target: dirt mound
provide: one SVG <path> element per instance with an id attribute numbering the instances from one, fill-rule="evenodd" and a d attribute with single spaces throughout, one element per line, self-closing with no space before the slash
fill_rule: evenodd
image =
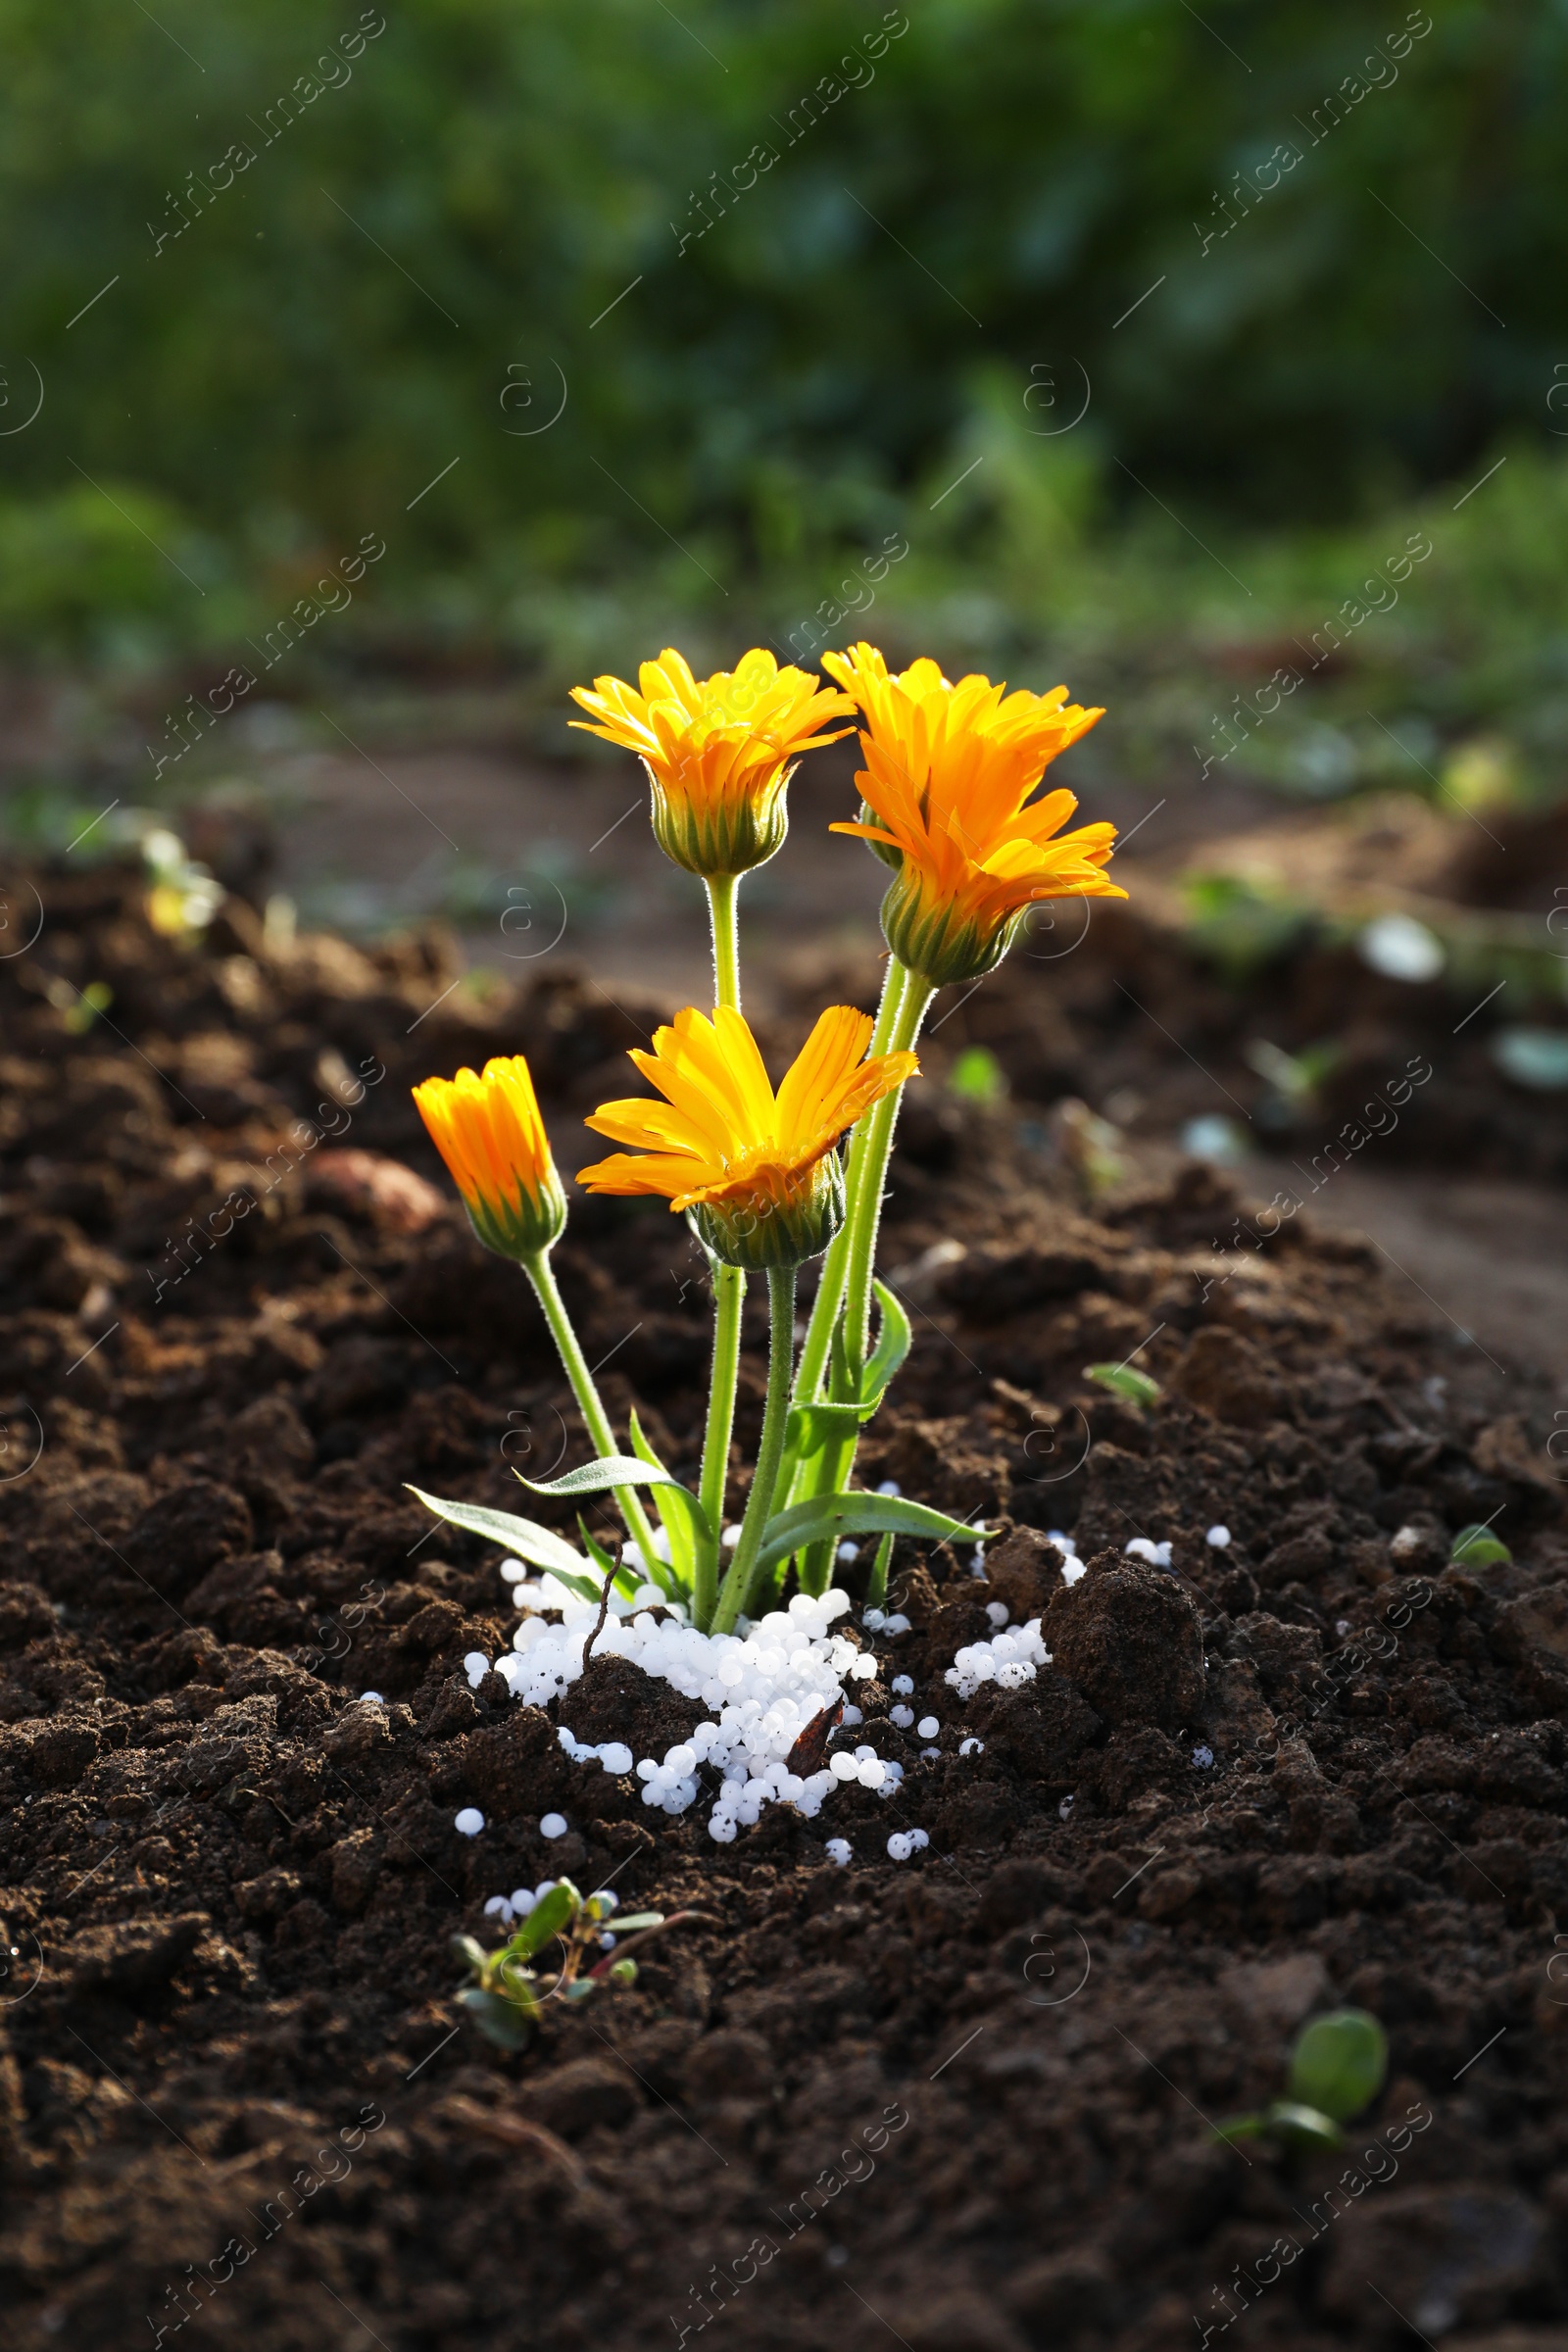
<path id="1" fill-rule="evenodd" d="M 1567 2321 L 1568 1544 L 1546 1390 L 1413 1316 L 1357 1253 L 1294 1220 L 1216 1281 L 1214 1250 L 1246 1204 L 1212 1175 L 1146 1186 L 1102 1220 L 1004 1110 L 912 1125 L 894 1169 L 884 1263 L 905 1270 L 917 1340 L 862 1468 L 1002 1528 L 988 1560 L 900 1545 L 893 1578 L 912 1631 L 881 1636 L 862 1734 L 906 1769 L 896 1797 L 848 1788 L 812 1823 L 775 1806 L 730 1846 L 640 1803 L 637 1782 L 568 1761 L 556 1734 L 658 1740 L 692 1715 L 608 1659 L 552 1709 L 519 1708 L 463 1662 L 511 1639 L 494 1550 L 427 1518 L 405 1481 L 503 1505 L 586 1451 L 522 1282 L 395 1180 L 310 1185 L 312 1153 L 338 1145 L 433 1178 L 406 1084 L 495 1051 L 535 1054 L 560 1145 L 634 1021 L 581 989 L 432 1011 L 438 955 L 185 950 L 148 936 L 127 886 L 100 877 L 50 897 L 49 957 L 0 966 L 6 1025 L 0 1531 L 1 2284 L 18 2345 L 170 2334 L 194 2319 L 255 2346 L 667 2345 L 717 2320 L 758 2347 L 900 2338 L 915 2352 L 1007 2352 L 1045 2342 L 1159 2352 L 1249 2314 L 1258 2345 L 1545 2344 Z M 653 1947 L 639 1986 L 548 2023 L 520 2058 L 492 2052 L 454 2005 L 453 1931 L 481 1932 L 485 1899 L 560 1874 L 718 1920 Z M 677 1473 L 695 1471 L 707 1343 L 698 1268 L 678 1219 L 577 1202 L 560 1275 L 618 1420 L 633 1399 Z M 1375 2010 L 1393 2044 L 1390 2085 L 1339 2154 L 1299 2164 L 1214 2144 L 1208 2123 L 1274 2096 L 1300 2018 L 1345 2000 Z M 944 1670 L 996 1625 L 1042 1617 L 1056 1661 L 1022 1689 L 958 1698 Z M 1087 1363 L 1134 1354 L 1161 1391 L 1143 1408 L 1084 1378 Z M 87 1027 L 54 981 L 112 968 L 115 1028 Z M 756 1446 L 763 1335 L 749 1319 L 739 1436 Z M 1454 1531 L 1488 1521 L 1512 1561 L 1450 1567 Z M 893 1723 L 893 1677 L 907 1674 L 934 1737 Z M 1090 1572 L 1069 1591 L 1051 1530 L 1069 1532 Z M 899 1865 L 887 1837 L 918 1825 L 931 1845 Z"/>

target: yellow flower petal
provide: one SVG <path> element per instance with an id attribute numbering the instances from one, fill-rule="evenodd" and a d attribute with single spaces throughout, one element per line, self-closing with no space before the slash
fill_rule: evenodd
<path id="1" fill-rule="evenodd" d="M 517 1055 L 490 1059 L 481 1076 L 465 1066 L 454 1080 L 431 1077 L 413 1090 L 415 1102 L 461 1194 L 478 1239 L 500 1254 L 519 1258 L 551 1247 L 564 1226 L 565 1204 L 525 1057 Z"/>
<path id="2" fill-rule="evenodd" d="M 858 821 L 832 826 L 880 846 L 897 871 L 883 909 L 884 929 L 897 956 L 935 984 L 977 976 L 1001 959 L 1018 917 L 1031 903 L 1055 896 L 1127 896 L 1103 875 L 1116 828 L 1102 823 L 1064 837 L 1058 832 L 1077 807 L 1072 794 L 1056 790 L 1028 805 L 1047 765 L 1095 724 L 1103 711 L 1069 704 L 1064 686 L 1041 697 L 971 674 L 953 685 L 927 658 L 893 675 L 879 650 L 861 642 L 843 654 L 825 653 L 822 665 L 857 699 L 865 722 L 859 738 L 866 765 L 857 778 L 865 805 Z"/>
<path id="3" fill-rule="evenodd" d="M 766 649 L 751 649 L 733 670 L 699 681 L 679 652 L 667 649 L 639 670 L 639 691 L 608 674 L 571 693 L 592 718 L 570 723 L 639 755 L 650 776 L 656 838 L 673 860 L 709 878 L 747 871 L 775 854 L 785 834 L 784 792 L 799 755 L 851 731 L 821 734 L 829 718 L 854 715 L 854 702 L 795 667 L 780 668 Z"/>
<path id="4" fill-rule="evenodd" d="M 647 1194 L 669 1199 L 673 1208 L 717 1201 L 742 1204 L 764 1214 L 799 1204 L 804 1185 L 848 1127 L 875 1101 L 901 1084 L 919 1067 L 912 1053 L 863 1058 L 873 1026 L 865 1014 L 841 1005 L 824 1011 L 775 1095 L 752 1032 L 741 1014 L 724 1006 L 710 1018 L 689 1007 L 654 1036 L 654 1052 L 634 1051 L 630 1056 L 664 1099 L 662 1102 L 627 1099 L 601 1105 L 585 1124 L 614 1141 L 654 1147 L 642 1157 L 618 1153 L 579 1171 L 578 1181 L 593 1191 Z"/>

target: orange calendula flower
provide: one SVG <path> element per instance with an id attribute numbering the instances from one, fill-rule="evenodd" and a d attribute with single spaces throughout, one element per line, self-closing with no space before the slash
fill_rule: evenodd
<path id="1" fill-rule="evenodd" d="M 657 661 L 640 665 L 638 691 L 612 675 L 596 678 L 594 689 L 572 688 L 573 698 L 601 723 L 569 722 L 641 756 L 650 779 L 654 835 L 672 861 L 708 879 L 737 875 L 767 860 L 781 847 L 787 828 L 785 791 L 799 754 L 851 732 L 816 733 L 829 718 L 854 715 L 851 700 L 796 667 L 779 668 L 771 653 L 756 648 L 745 655 L 733 672 L 720 672 L 699 682 L 680 653 L 667 648 Z"/>
<path id="2" fill-rule="evenodd" d="M 971 674 L 952 685 L 932 660 L 919 660 L 902 674 L 890 674 L 881 652 L 862 642 L 846 654 L 826 653 L 822 663 L 859 703 L 866 724 L 859 738 L 867 767 L 857 776 L 864 802 L 858 819 L 830 828 L 865 838 L 896 873 L 881 910 L 885 936 L 898 958 L 934 986 L 980 976 L 1001 961 L 1031 903 L 1064 897 L 1126 897 L 1104 874 L 1116 828 L 1104 822 L 1060 834 L 1078 805 L 1072 793 L 1058 789 L 1026 806 L 1048 763 L 1094 726 L 1103 711 L 1067 704 L 1065 687 L 1041 697 Z"/>
<path id="3" fill-rule="evenodd" d="M 823 1012 L 775 1095 L 751 1029 L 740 1012 L 720 1007 L 710 1018 L 690 1007 L 655 1034 L 653 1053 L 633 1051 L 629 1057 L 665 1100 L 630 1099 L 605 1104 L 585 1123 L 614 1141 L 639 1148 L 639 1155 L 617 1153 L 578 1172 L 578 1181 L 592 1192 L 667 1197 L 673 1210 L 689 1209 L 706 1247 L 725 1262 L 755 1270 L 799 1263 L 825 1249 L 844 1219 L 844 1182 L 834 1144 L 869 1105 L 901 1085 L 919 1065 L 907 1051 L 863 1059 L 873 1025 L 869 1015 L 839 1005 Z"/>
<path id="4" fill-rule="evenodd" d="M 416 1104 L 462 1196 L 474 1232 L 485 1248 L 518 1262 L 549 1249 L 565 1226 L 565 1203 L 525 1057 L 516 1055 L 488 1060 L 481 1077 L 466 1066 L 452 1081 L 432 1076 L 412 1091 Z"/>

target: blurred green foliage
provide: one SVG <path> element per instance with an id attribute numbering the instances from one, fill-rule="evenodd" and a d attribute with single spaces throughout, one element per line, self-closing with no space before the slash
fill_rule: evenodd
<path id="1" fill-rule="evenodd" d="M 385 536 L 390 558 L 312 642 L 351 649 L 376 614 L 384 636 L 487 644 L 584 675 L 689 627 L 725 655 L 754 624 L 797 652 L 858 635 L 872 605 L 859 562 L 901 529 L 911 550 L 873 599 L 890 644 L 935 629 L 949 659 L 1091 658 L 1186 633 L 1261 647 L 1271 630 L 1311 629 L 1386 550 L 1369 520 L 1510 453 L 1504 473 L 1456 514 L 1446 491 L 1432 506 L 1435 560 L 1356 645 L 1356 662 L 1389 664 L 1438 730 L 1533 697 L 1548 751 L 1566 729 L 1561 554 L 1568 491 L 1552 433 L 1568 431 L 1563 263 L 1568 242 L 1568 9 L 1563 0 L 1436 0 L 1432 13 L 1320 0 L 924 0 L 905 13 L 818 0 L 167 0 L 154 17 L 120 0 L 2 0 L 5 351 L 0 435 L 0 639 L 137 663 L 263 633 L 368 530 Z M 1244 761 L 1300 791 L 1340 789 L 1369 755 L 1291 713 L 1258 733 Z M 1209 719 L 1152 677 L 1144 704 L 1152 742 Z"/>

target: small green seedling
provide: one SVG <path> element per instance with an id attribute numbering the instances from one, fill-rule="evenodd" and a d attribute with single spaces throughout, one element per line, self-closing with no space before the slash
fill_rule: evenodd
<path id="1" fill-rule="evenodd" d="M 1266 1040 L 1257 1038 L 1245 1048 L 1245 1059 L 1268 1083 L 1292 1113 L 1314 1108 L 1321 1086 L 1342 1058 L 1342 1049 L 1333 1043 L 1317 1044 L 1295 1055 Z"/>
<path id="2" fill-rule="evenodd" d="M 1161 1394 L 1160 1386 L 1152 1377 L 1126 1364 L 1098 1363 L 1085 1367 L 1085 1376 L 1139 1410 L 1154 1403 Z"/>
<path id="3" fill-rule="evenodd" d="M 1461 1529 L 1454 1537 L 1450 1556 L 1451 1564 L 1468 1568 L 1511 1563 L 1512 1553 L 1487 1526 L 1474 1524 Z"/>
<path id="4" fill-rule="evenodd" d="M 562 1880 L 542 1897 L 505 1945 L 489 1953 L 472 1936 L 457 1936 L 453 1940 L 474 1979 L 457 1997 L 488 2038 L 509 2052 L 521 2048 L 536 2031 L 549 2001 L 575 2007 L 606 1986 L 635 1984 L 638 1964 L 629 1955 L 632 1945 L 705 1915 L 688 1911 L 667 1916 L 654 1911 L 620 1916 L 612 1897 L 600 1892 L 585 1898 L 569 1881 Z M 542 1974 L 528 1964 L 558 1939 L 563 1950 L 558 1966 Z M 613 1918 L 614 1939 L 631 1938 L 625 1950 L 607 1951 L 590 1965 L 590 1954 L 608 1934 Z"/>
<path id="5" fill-rule="evenodd" d="M 1217 2127 L 1213 2136 L 1228 2142 L 1268 2137 L 1290 2149 L 1336 2149 L 1343 2140 L 1342 2127 L 1363 2111 L 1381 2089 L 1387 2071 L 1387 2039 L 1380 2023 L 1367 2012 L 1349 2007 L 1314 2019 L 1301 2031 L 1293 2049 L 1285 2096 L 1258 2113 L 1239 2117 Z"/>
<path id="6" fill-rule="evenodd" d="M 1084 1200 L 1091 1204 L 1115 1185 L 1125 1173 L 1126 1163 L 1117 1148 L 1121 1139 L 1119 1129 L 1077 1098 L 1068 1098 L 1057 1104 L 1052 1116 L 1059 1154 L 1071 1170 Z"/>
<path id="7" fill-rule="evenodd" d="M 1008 1090 L 1007 1079 L 997 1056 L 987 1047 L 976 1045 L 966 1048 L 958 1054 L 949 1074 L 948 1089 L 961 1100 L 987 1107 L 997 1104 L 1006 1097 Z"/>
<path id="8" fill-rule="evenodd" d="M 94 980 L 77 994 L 66 984 L 67 998 L 63 1023 L 70 1034 L 78 1036 L 86 1033 L 98 1017 L 106 1013 L 114 1001 L 114 993 L 107 983 Z M 50 1001 L 55 1001 L 52 989 Z"/>

